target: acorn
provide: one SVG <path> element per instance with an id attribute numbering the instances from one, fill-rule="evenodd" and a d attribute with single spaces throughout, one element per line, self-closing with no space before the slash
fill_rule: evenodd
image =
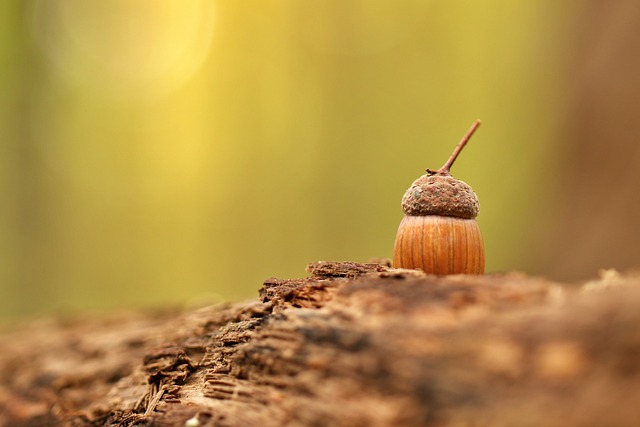
<path id="1" fill-rule="evenodd" d="M 479 212 L 479 203 L 476 194 L 469 185 L 451 176 L 450 168 L 481 122 L 477 120 L 458 144 L 448 161 L 438 170 L 427 169 L 427 173 L 414 181 L 402 198 L 402 209 L 405 215 L 400 224 L 395 239 L 393 263 L 394 268 L 420 269 L 429 274 L 439 275 L 460 274 L 483 274 L 485 261 L 483 239 L 478 225 L 475 219 Z"/>

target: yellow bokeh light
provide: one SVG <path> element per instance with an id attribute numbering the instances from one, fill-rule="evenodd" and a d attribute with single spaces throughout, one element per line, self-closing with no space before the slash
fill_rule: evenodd
<path id="1" fill-rule="evenodd" d="M 213 2 L 205 0 L 114 0 L 102 2 L 89 2 L 81 0 L 39 0 L 34 3 L 32 29 L 36 39 L 60 77 L 73 84 L 81 83 L 99 91 L 100 89 L 129 98 L 170 93 L 185 83 L 200 67 L 208 55 L 215 22 L 215 8 Z"/>

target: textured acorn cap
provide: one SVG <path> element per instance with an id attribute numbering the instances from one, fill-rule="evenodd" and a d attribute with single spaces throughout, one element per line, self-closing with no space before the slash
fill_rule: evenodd
<path id="1" fill-rule="evenodd" d="M 402 210 L 406 215 L 415 216 L 437 215 L 471 219 L 475 218 L 479 212 L 479 202 L 477 196 L 470 186 L 464 182 L 453 178 L 450 174 L 438 173 L 432 174 L 428 173 L 415 180 L 402 199 Z"/>

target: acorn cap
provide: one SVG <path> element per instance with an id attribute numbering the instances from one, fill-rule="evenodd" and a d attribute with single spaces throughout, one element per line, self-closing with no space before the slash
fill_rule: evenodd
<path id="1" fill-rule="evenodd" d="M 415 216 L 437 215 L 471 219 L 475 218 L 479 212 L 479 201 L 473 189 L 466 183 L 456 179 L 447 173 L 427 173 L 414 181 L 410 188 L 405 193 L 402 200 L 402 210 L 406 215 Z"/>

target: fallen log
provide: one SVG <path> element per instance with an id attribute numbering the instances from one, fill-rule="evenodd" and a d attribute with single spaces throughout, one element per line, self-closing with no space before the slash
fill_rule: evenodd
<path id="1" fill-rule="evenodd" d="M 125 314 L 30 322 L 0 333 L 0 425 L 13 426 L 67 425 L 72 426 L 255 426 L 636 426 L 640 425 L 640 278 L 636 275 L 621 276 L 611 271 L 581 288 L 515 273 L 436 278 L 414 270 L 397 270 L 378 263 L 367 264 L 322 262 L 309 265 L 310 278 L 288 280 L 270 279 L 264 283 L 258 300 L 182 311 Z"/>

